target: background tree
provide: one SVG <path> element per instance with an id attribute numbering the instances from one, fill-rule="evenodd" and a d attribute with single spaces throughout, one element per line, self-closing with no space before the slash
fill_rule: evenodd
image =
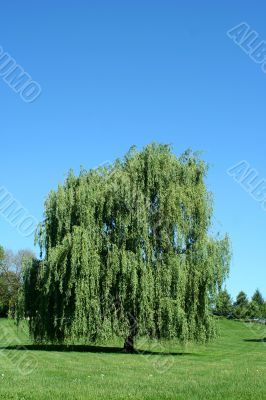
<path id="1" fill-rule="evenodd" d="M 50 192 L 45 203 L 44 222 L 40 226 L 37 237 L 44 259 L 27 267 L 24 275 L 25 295 L 25 309 L 30 318 L 30 331 L 36 340 L 59 341 L 85 336 L 92 342 L 115 334 L 125 338 L 125 351 L 132 351 L 136 334 L 159 338 L 177 337 L 183 340 L 208 340 L 215 335 L 215 326 L 209 311 L 210 297 L 216 296 L 229 270 L 230 255 L 228 238 L 217 240 L 208 235 L 212 214 L 211 198 L 204 181 L 207 170 L 205 163 L 189 151 L 177 158 L 167 145 L 150 144 L 140 152 L 133 147 L 124 159 L 115 161 L 112 165 L 87 172 L 83 169 L 77 178 L 71 171 L 63 186 L 59 185 L 58 190 Z M 29 292 L 35 297 L 28 297 Z"/>
<path id="2" fill-rule="evenodd" d="M 250 317 L 253 318 L 259 318 L 264 317 L 265 313 L 265 302 L 263 297 L 260 291 L 257 289 L 253 295 L 249 306 L 249 310 L 248 312 Z"/>
<path id="3" fill-rule="evenodd" d="M 0 244 L 0 266 L 4 258 L 5 253 L 4 249 Z"/>
<path id="4" fill-rule="evenodd" d="M 5 299 L 3 293 L 2 285 L 3 287 L 3 285 L 1 277 L 1 272 L 4 258 L 5 254 L 4 249 L 0 244 L 0 317 L 3 317 L 7 312 L 6 308 L 5 307 Z"/>
<path id="5" fill-rule="evenodd" d="M 252 300 L 248 305 L 246 315 L 250 318 L 260 318 L 261 316 L 261 312 L 260 307 L 256 301 Z"/>
<path id="6" fill-rule="evenodd" d="M 260 306 L 260 314 L 262 318 L 266 319 L 266 302 L 264 302 L 264 304 Z"/>
<path id="7" fill-rule="evenodd" d="M 247 317 L 248 313 L 249 300 L 245 292 L 241 290 L 237 296 L 236 301 L 234 304 L 234 312 L 236 317 L 240 319 L 240 318 L 244 318 Z"/>
<path id="8" fill-rule="evenodd" d="M 22 273 L 23 257 L 35 257 L 33 253 L 29 250 L 20 250 L 16 253 L 14 253 L 10 250 L 6 250 L 0 249 L 0 253 L 2 254 L 0 264 L 0 315 L 3 317 L 7 317 L 8 313 L 12 318 L 15 316 L 15 311 L 18 304 L 18 298 L 19 292 L 22 287 Z"/>
<path id="9" fill-rule="evenodd" d="M 252 301 L 254 301 L 260 308 L 264 303 L 264 299 L 260 291 L 257 289 L 253 295 L 252 297 Z"/>
<path id="10" fill-rule="evenodd" d="M 227 316 L 231 314 L 233 310 L 233 306 L 232 299 L 230 295 L 226 289 L 225 289 L 221 291 L 220 292 L 216 301 L 215 314 L 218 315 L 223 316 Z"/>

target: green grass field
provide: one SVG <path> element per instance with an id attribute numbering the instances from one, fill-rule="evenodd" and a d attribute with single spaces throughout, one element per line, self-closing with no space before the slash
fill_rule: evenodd
<path id="1" fill-rule="evenodd" d="M 161 344 L 157 343 L 137 343 L 137 347 L 147 351 L 143 354 L 123 354 L 115 347 L 93 347 L 77 346 L 68 351 L 60 347 L 34 347 L 22 327 L 18 329 L 12 321 L 1 319 L 0 324 L 0 399 L 17 399 L 21 400 L 36 399 L 61 399 L 65 400 L 84 399 L 191 399 L 226 399 L 266 399 L 266 344 L 261 341 L 266 335 L 266 326 L 248 326 L 242 322 L 222 320 L 218 321 L 221 336 L 208 346 L 189 345 L 184 348 L 174 342 Z M 167 354 L 159 354 L 163 349 Z M 116 347 L 122 343 L 115 343 Z"/>

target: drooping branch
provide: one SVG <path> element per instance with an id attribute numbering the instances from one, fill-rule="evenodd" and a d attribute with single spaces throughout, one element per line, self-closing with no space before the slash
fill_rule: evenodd
<path id="1" fill-rule="evenodd" d="M 151 144 L 139 152 L 133 147 L 123 160 L 118 160 L 109 166 L 89 171 L 82 170 L 77 178 L 71 171 L 64 185 L 59 185 L 58 190 L 50 192 L 45 203 L 45 218 L 37 233 L 37 238 L 43 252 L 43 261 L 25 281 L 25 292 L 35 288 L 36 298 L 31 316 L 31 331 L 36 340 L 67 340 L 85 336 L 91 341 L 118 335 L 125 339 L 125 351 L 133 350 L 136 335 L 168 338 L 177 337 L 181 340 L 207 340 L 215 333 L 213 321 L 209 313 L 209 300 L 217 291 L 227 274 L 230 260 L 229 242 L 227 238 L 221 241 L 210 238 L 208 234 L 212 215 L 211 197 L 204 182 L 207 166 L 194 154 L 188 151 L 178 159 L 167 145 Z"/>

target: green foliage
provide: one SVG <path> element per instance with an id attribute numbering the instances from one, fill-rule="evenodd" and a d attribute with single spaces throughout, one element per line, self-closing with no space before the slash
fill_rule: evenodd
<path id="1" fill-rule="evenodd" d="M 248 306 L 249 300 L 248 302 L 248 298 L 245 292 L 244 291 L 240 291 L 238 295 L 237 296 L 235 304 L 235 306 L 243 307 L 243 308 Z"/>
<path id="2" fill-rule="evenodd" d="M 4 273 L 0 273 L 0 307 L 1 311 L 0 313 L 1 317 L 4 317 L 8 315 L 9 309 L 10 311 L 13 309 L 14 305 L 14 301 L 16 297 L 19 285 L 18 278 L 17 280 L 17 276 L 14 272 L 10 271 L 8 271 Z"/>
<path id="3" fill-rule="evenodd" d="M 247 309 L 246 314 L 249 318 L 259 318 L 261 316 L 260 307 L 257 303 L 256 301 L 252 300 L 248 305 Z"/>
<path id="4" fill-rule="evenodd" d="M 231 314 L 233 310 L 233 306 L 231 297 L 227 291 L 226 288 L 219 293 L 216 304 L 215 311 L 216 314 L 222 316 L 227 316 Z"/>
<path id="5" fill-rule="evenodd" d="M 5 298 L 3 294 L 4 293 L 3 286 L 3 279 L 1 278 L 1 274 L 4 257 L 5 255 L 4 249 L 0 244 L 0 317 L 6 316 L 8 311 L 8 309 L 6 306 L 5 302 Z"/>
<path id="6" fill-rule="evenodd" d="M 22 269 L 23 259 L 26 257 L 30 257 L 30 260 L 33 256 L 33 253 L 28 250 L 21 250 L 14 254 L 10 249 L 5 251 L 0 248 L 0 316 L 4 317 L 9 316 L 13 318 L 15 317 L 15 314 L 18 307 L 18 302 L 19 294 L 22 288 Z"/>
<path id="7" fill-rule="evenodd" d="M 265 306 L 265 302 L 263 297 L 260 291 L 257 289 L 253 295 L 251 301 L 249 305 L 248 312 L 249 317 L 254 318 L 262 318 L 260 317 L 266 318 L 266 314 L 265 310 L 266 310 Z"/>
<path id="8" fill-rule="evenodd" d="M 245 292 L 242 291 L 239 293 L 233 306 L 232 314 L 239 319 L 255 319 L 266 318 L 266 304 L 262 295 L 258 289 L 257 289 L 252 297 L 250 302 Z"/>
<path id="9" fill-rule="evenodd" d="M 248 298 L 245 292 L 241 290 L 237 296 L 236 301 L 234 304 L 234 311 L 237 318 L 246 318 L 248 315 L 248 311 L 249 303 Z"/>
<path id="10" fill-rule="evenodd" d="M 0 265 L 4 259 L 5 253 L 4 249 L 0 244 Z"/>
<path id="11" fill-rule="evenodd" d="M 266 301 L 264 304 L 260 306 L 260 316 L 265 319 L 266 319 Z"/>
<path id="12" fill-rule="evenodd" d="M 152 338 L 170 338 L 177 337 L 183 340 L 208 340 L 216 333 L 213 319 L 209 312 L 209 300 L 217 295 L 229 270 L 230 255 L 228 238 L 217 240 L 208 236 L 212 214 L 211 194 L 207 191 L 204 180 L 207 170 L 206 164 L 189 150 L 178 159 L 167 145 L 150 144 L 139 152 L 133 146 L 124 158 L 115 162 L 110 166 L 88 171 L 82 170 L 77 178 L 71 171 L 64 184 L 58 186 L 58 191 L 51 191 L 45 202 L 44 222 L 39 228 L 37 237 L 44 259 L 29 266 L 24 276 L 26 313 L 30 318 L 30 331 L 36 340 L 61 341 L 85 336 L 92 341 L 116 335 L 132 340 L 137 335 L 146 335 Z"/>
<path id="13" fill-rule="evenodd" d="M 259 307 L 263 305 L 264 303 L 264 299 L 262 295 L 258 289 L 257 289 L 252 297 L 252 301 L 254 301 Z"/>

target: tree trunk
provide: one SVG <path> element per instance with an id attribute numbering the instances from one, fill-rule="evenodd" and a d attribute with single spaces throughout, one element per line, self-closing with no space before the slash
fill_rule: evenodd
<path id="1" fill-rule="evenodd" d="M 124 352 L 131 353 L 135 352 L 134 351 L 134 339 L 137 333 L 137 322 L 135 316 L 132 314 L 130 314 L 129 317 L 129 331 L 128 335 L 125 340 L 124 345 Z"/>
<path id="2" fill-rule="evenodd" d="M 124 352 L 129 353 L 133 353 L 134 351 L 134 340 L 133 336 L 130 336 L 130 335 L 125 339 L 124 346 Z"/>

